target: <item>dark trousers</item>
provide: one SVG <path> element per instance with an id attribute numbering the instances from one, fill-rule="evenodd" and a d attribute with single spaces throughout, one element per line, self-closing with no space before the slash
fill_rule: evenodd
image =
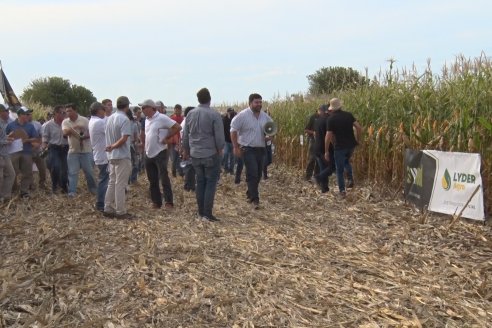
<path id="1" fill-rule="evenodd" d="M 317 164 L 316 157 L 315 141 L 314 138 L 308 138 L 308 158 L 306 170 L 306 177 L 305 175 L 306 180 L 309 180 L 313 175 L 314 171 L 314 175 L 318 174 L 320 170 Z"/>
<path id="2" fill-rule="evenodd" d="M 272 145 L 270 144 L 271 145 L 266 145 L 266 151 L 265 160 L 263 168 L 263 177 L 266 179 L 268 176 L 268 171 L 267 169 L 270 164 L 272 164 L 273 157 L 272 150 Z"/>
<path id="3" fill-rule="evenodd" d="M 195 170 L 192 165 L 188 165 L 183 169 L 184 173 L 184 189 L 187 191 L 195 191 L 196 179 L 196 175 Z"/>
<path id="4" fill-rule="evenodd" d="M 162 206 L 162 194 L 160 190 L 159 181 L 161 182 L 163 188 L 164 200 L 166 204 L 173 204 L 173 196 L 171 184 L 168 173 L 167 169 L 168 159 L 168 155 L 167 150 L 162 150 L 159 154 L 152 158 L 145 156 L 145 167 L 150 185 L 150 190 L 151 198 L 152 202 L 158 206 Z"/>
<path id="5" fill-rule="evenodd" d="M 252 202 L 259 201 L 259 193 L 258 188 L 262 173 L 264 165 L 266 151 L 265 147 L 242 147 L 243 157 L 244 164 L 246 169 L 246 180 L 248 188 L 247 193 L 248 199 Z"/>
<path id="6" fill-rule="evenodd" d="M 192 164 L 196 174 L 197 183 L 196 188 L 196 197 L 199 215 L 210 218 L 214 215 L 212 214 L 216 188 L 220 173 L 220 154 L 215 154 L 206 158 L 192 158 Z"/>
<path id="7" fill-rule="evenodd" d="M 326 162 L 324 158 L 324 154 L 316 156 L 317 164 L 320 169 L 320 173 L 315 176 L 316 180 L 320 186 L 322 191 L 329 191 L 329 178 L 336 170 L 335 160 L 334 157 L 334 153 L 332 149 L 330 149 L 329 154 L 330 161 Z"/>
<path id="8" fill-rule="evenodd" d="M 235 182 L 238 183 L 240 182 L 241 177 L 244 165 L 244 163 L 243 158 L 239 157 L 235 157 L 236 164 L 235 178 Z"/>
<path id="9" fill-rule="evenodd" d="M 47 166 L 49 170 L 51 178 L 52 184 L 52 191 L 55 192 L 59 186 L 62 191 L 66 193 L 68 189 L 68 167 L 67 163 L 68 145 L 64 146 L 52 145 L 48 145 L 48 151 Z"/>

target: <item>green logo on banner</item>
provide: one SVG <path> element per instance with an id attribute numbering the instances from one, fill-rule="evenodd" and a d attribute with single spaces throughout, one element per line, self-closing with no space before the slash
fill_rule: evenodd
<path id="1" fill-rule="evenodd" d="M 448 190 L 451 188 L 451 177 L 447 169 L 445 169 L 444 176 L 443 176 L 441 181 L 443 189 Z"/>

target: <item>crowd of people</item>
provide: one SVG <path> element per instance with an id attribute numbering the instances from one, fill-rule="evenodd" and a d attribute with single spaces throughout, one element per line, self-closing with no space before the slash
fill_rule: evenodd
<path id="1" fill-rule="evenodd" d="M 47 121 L 34 121 L 32 117 L 33 111 L 25 107 L 16 108 L 0 105 L 0 203 L 8 202 L 17 194 L 22 198 L 29 198 L 33 190 L 41 189 L 54 194 L 63 194 L 71 198 L 77 197 L 79 176 L 81 170 L 86 181 L 88 190 L 95 198 L 94 208 L 106 217 L 125 219 L 135 218 L 126 207 L 126 194 L 141 172 L 147 173 L 150 199 L 153 209 L 174 207 L 173 188 L 169 174 L 183 177 L 185 190 L 196 193 L 198 217 L 208 221 L 220 220 L 213 213 L 214 197 L 221 172 L 234 175 L 236 184 L 240 184 L 242 172 L 245 167 L 247 187 L 247 201 L 256 209 L 260 207 L 258 186 L 262 177 L 268 179 L 267 167 L 271 162 L 271 137 L 265 135 L 263 129 L 264 124 L 273 120 L 262 109 L 262 97 L 258 94 L 250 94 L 249 107 L 237 113 L 230 107 L 223 116 L 210 106 L 211 98 L 209 90 L 204 88 L 197 92 L 198 106 L 184 108 L 177 104 L 172 115 L 167 115 L 163 101 L 144 100 L 136 106 L 131 106 L 130 100 L 124 96 L 117 98 L 115 110 L 110 99 L 92 103 L 89 108 L 90 116 L 86 117 L 80 114 L 75 104 L 56 105 L 48 115 Z M 47 172 L 51 178 L 51 188 L 46 184 Z M 37 171 L 39 178 L 35 184 L 33 171 Z"/>
<path id="2" fill-rule="evenodd" d="M 174 207 L 172 186 L 168 171 L 168 163 L 172 175 L 184 177 L 184 190 L 195 192 L 198 217 L 208 221 L 219 221 L 213 211 L 215 193 L 221 173 L 234 175 L 234 182 L 239 185 L 244 167 L 247 200 L 255 210 L 260 208 L 259 184 L 262 178 L 268 180 L 268 167 L 272 162 L 272 136 L 265 133 L 265 125 L 273 120 L 262 108 L 263 104 L 261 95 L 254 93 L 249 96 L 249 106 L 238 113 L 231 107 L 222 115 L 211 107 L 211 95 L 206 87 L 197 92 L 198 107 L 188 107 L 183 111 L 182 106 L 177 104 L 172 115 L 168 116 L 163 102 L 147 99 L 135 106 L 131 106 L 128 97 L 122 96 L 116 100 L 116 110 L 110 99 L 92 103 L 90 107 L 90 117 L 81 116 L 75 104 L 56 105 L 45 123 L 32 120 L 32 111 L 24 107 L 15 109 L 0 105 L 0 202 L 9 201 L 16 192 L 22 198 L 29 198 L 31 191 L 37 188 L 48 190 L 54 194 L 62 193 L 72 198 L 77 195 L 80 170 L 84 174 L 88 191 L 95 196 L 94 208 L 105 216 L 126 219 L 135 218 L 127 211 L 126 196 L 130 185 L 136 183 L 138 175 L 145 171 L 148 179 L 150 200 L 154 209 L 170 209 Z M 314 178 L 323 194 L 329 190 L 329 177 L 335 172 L 340 195 L 344 198 L 347 188 L 353 188 L 353 177 L 350 159 L 361 133 L 361 127 L 351 113 L 343 110 L 341 101 L 333 97 L 328 105 L 321 105 L 316 113 L 310 117 L 305 130 L 308 136 L 309 152 L 306 179 Z M 39 174 L 38 185 L 33 182 L 33 162 Z M 51 188 L 46 186 L 47 170 L 51 179 Z"/>

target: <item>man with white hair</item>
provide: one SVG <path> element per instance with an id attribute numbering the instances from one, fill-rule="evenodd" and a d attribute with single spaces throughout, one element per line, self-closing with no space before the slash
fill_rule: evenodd
<path id="1" fill-rule="evenodd" d="M 358 144 L 362 130 L 361 126 L 350 112 L 342 111 L 342 103 L 340 99 L 336 98 L 331 98 L 329 109 L 332 112 L 327 121 L 327 131 L 325 139 L 325 160 L 330 162 L 329 146 L 333 141 L 334 153 L 334 158 L 336 169 L 337 179 L 340 195 L 343 199 L 346 195 L 344 176 L 344 170 L 347 170 L 348 179 L 348 183 L 347 187 L 353 187 L 353 175 L 350 160 L 355 148 Z M 354 126 L 356 132 L 354 135 Z"/>

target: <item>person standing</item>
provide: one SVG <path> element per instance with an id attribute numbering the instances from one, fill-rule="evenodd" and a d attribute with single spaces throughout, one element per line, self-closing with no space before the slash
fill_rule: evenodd
<path id="1" fill-rule="evenodd" d="M 188 114 L 183 134 L 183 151 L 185 160 L 191 157 L 193 167 L 196 173 L 197 182 L 196 191 L 196 197 L 198 208 L 198 215 L 202 218 L 209 221 L 219 221 L 213 214 L 213 207 L 217 184 L 220 174 L 221 153 L 225 144 L 222 118 L 220 114 L 210 107 L 211 99 L 210 93 L 207 88 L 203 88 L 198 91 L 197 96 L 199 104 L 195 109 Z"/>
<path id="2" fill-rule="evenodd" d="M 105 111 L 105 116 L 108 117 L 112 115 L 113 111 L 113 107 L 112 100 L 108 99 L 103 99 L 102 102 L 101 102 L 104 107 Z"/>
<path id="3" fill-rule="evenodd" d="M 223 118 L 224 134 L 225 140 L 225 144 L 222 163 L 224 167 L 224 171 L 230 174 L 234 174 L 234 165 L 235 163 L 230 134 L 230 130 L 231 122 L 235 115 L 236 114 L 233 108 L 228 108 Z"/>
<path id="4" fill-rule="evenodd" d="M 350 160 L 355 148 L 358 144 L 362 130 L 361 126 L 350 112 L 342 110 L 342 103 L 340 99 L 336 98 L 331 98 L 329 110 L 333 111 L 330 115 L 327 121 L 327 131 L 325 139 L 325 160 L 330 162 L 329 153 L 329 146 L 333 141 L 334 151 L 334 159 L 336 168 L 337 180 L 341 198 L 346 196 L 344 176 L 344 170 L 347 170 L 348 180 L 348 185 L 353 187 L 353 175 Z M 355 128 L 356 132 L 354 135 L 354 129 Z"/>
<path id="5" fill-rule="evenodd" d="M 304 130 L 307 136 L 308 150 L 308 156 L 305 177 L 305 181 L 311 182 L 311 178 L 315 175 L 319 173 L 319 168 L 316 161 L 315 146 L 315 125 L 316 121 L 319 117 L 319 114 L 317 112 L 309 117 L 308 121 Z"/>
<path id="6" fill-rule="evenodd" d="M 41 144 L 39 143 L 33 148 L 32 159 L 38 170 L 38 174 L 39 178 L 38 185 L 40 189 L 45 190 L 46 188 L 46 170 L 47 172 L 46 163 L 44 157 L 40 156 L 41 152 L 40 148 Z M 32 112 L 27 114 L 28 118 L 28 122 L 32 124 L 36 130 L 38 136 L 42 137 L 42 125 L 39 121 L 33 120 Z M 34 183 L 31 187 L 35 189 Z"/>
<path id="7" fill-rule="evenodd" d="M 145 153 L 145 168 L 149 182 L 150 193 L 152 202 L 155 209 L 162 207 L 162 195 L 159 185 L 159 181 L 161 181 L 165 205 L 165 208 L 170 209 L 174 208 L 172 188 L 167 169 L 168 159 L 167 144 L 173 136 L 181 130 L 181 126 L 164 114 L 159 113 L 156 108 L 157 107 L 153 100 L 148 99 L 139 104 L 146 118 L 145 125 L 143 133 L 145 137 L 141 138 L 143 142 Z"/>
<path id="8" fill-rule="evenodd" d="M 97 102 L 93 102 L 90 106 L 91 117 L 89 121 L 89 132 L 94 161 L 99 171 L 96 201 L 95 208 L 102 213 L 104 211 L 105 195 L 107 190 L 109 179 L 108 160 L 106 150 L 105 128 L 106 122 L 106 107 L 101 103 Z"/>
<path id="9" fill-rule="evenodd" d="M 180 158 L 179 154 L 180 152 L 179 148 L 181 144 L 180 136 L 179 132 L 172 137 L 169 146 L 168 144 L 168 149 L 170 153 L 172 172 L 173 177 L 177 177 L 176 176 L 178 172 L 180 176 L 184 176 L 184 172 L 180 165 Z M 174 113 L 169 117 L 177 123 L 181 125 L 184 118 L 182 114 L 182 107 L 180 104 L 176 104 L 174 108 Z"/>
<path id="10" fill-rule="evenodd" d="M 254 93 L 249 96 L 249 107 L 243 110 L 234 117 L 231 123 L 231 140 L 233 144 L 233 150 L 235 155 L 243 158 L 244 164 L 246 168 L 247 196 L 248 201 L 253 204 L 254 209 L 259 209 L 259 194 L 258 187 L 260 182 L 266 154 L 265 143 L 273 138 L 264 135 L 264 125 L 268 122 L 273 122 L 269 115 L 262 111 L 262 99 L 261 95 Z"/>
<path id="11" fill-rule="evenodd" d="M 0 104 L 0 204 L 11 199 L 12 187 L 14 183 L 15 177 L 15 171 L 12 165 L 11 159 L 9 153 L 9 145 L 12 143 L 13 139 L 7 136 L 6 129 L 7 125 L 9 122 L 9 111 L 4 105 Z"/>
<path id="12" fill-rule="evenodd" d="M 195 192 L 196 188 L 196 176 L 195 171 L 193 167 L 193 165 L 191 165 L 191 160 L 188 160 L 186 165 L 183 169 L 184 173 L 184 190 L 187 191 L 191 191 Z M 190 106 L 190 107 L 185 108 L 184 114 L 184 118 L 181 124 L 181 128 L 182 128 L 180 132 L 181 138 L 181 142 L 183 139 L 183 132 L 186 122 L 186 118 L 190 111 L 194 109 L 195 107 Z M 183 156 L 183 147 L 181 147 L 181 153 Z"/>
<path id="13" fill-rule="evenodd" d="M 68 193 L 68 172 L 67 157 L 69 148 L 67 138 L 63 134 L 62 127 L 62 123 L 66 115 L 65 107 L 61 105 L 56 105 L 53 110 L 53 118 L 48 121 L 44 126 L 42 136 L 43 148 L 48 148 L 47 166 L 50 173 L 52 185 L 52 193 L 54 194 L 58 192 L 59 187 L 63 193 Z"/>
<path id="14" fill-rule="evenodd" d="M 126 203 L 126 190 L 131 172 L 130 136 L 132 132 L 131 124 L 127 116 L 127 112 L 129 109 L 130 101 L 125 95 L 117 98 L 117 111 L 107 119 L 105 129 L 105 139 L 107 156 L 109 163 L 109 180 L 104 202 L 104 206 L 103 215 L 109 217 L 115 217 L 119 219 L 134 219 L 133 215 L 127 212 Z"/>
<path id="15" fill-rule="evenodd" d="M 315 175 L 316 181 L 322 193 L 325 193 L 329 191 L 329 178 L 335 171 L 335 166 L 333 154 L 333 146 L 331 143 L 328 147 L 329 151 L 329 162 L 324 159 L 325 149 L 326 123 L 329 115 L 328 106 L 323 104 L 319 108 L 318 113 L 318 117 L 315 123 L 314 129 L 315 131 L 315 153 L 318 166 L 320 170 L 319 174 Z"/>
<path id="16" fill-rule="evenodd" d="M 89 191 L 91 193 L 95 195 L 97 192 L 97 188 L 94 176 L 93 175 L 93 162 L 92 149 L 89 138 L 90 138 L 88 129 L 89 123 L 88 119 L 78 114 L 77 107 L 73 104 L 66 104 L 65 109 L 68 117 L 63 120 L 62 127 L 64 136 L 68 137 L 69 150 L 67 158 L 68 170 L 68 179 L 69 183 L 68 194 L 69 197 L 75 197 L 77 190 L 79 172 L 81 168 L 84 173 Z"/>

